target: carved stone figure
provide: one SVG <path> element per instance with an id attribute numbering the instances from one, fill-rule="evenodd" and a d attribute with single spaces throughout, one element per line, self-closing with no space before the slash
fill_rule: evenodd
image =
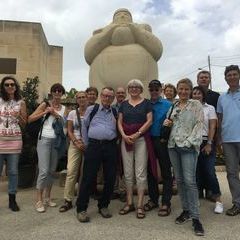
<path id="1" fill-rule="evenodd" d="M 133 23 L 131 13 L 126 9 L 120 8 L 114 14 L 112 23 L 101 29 L 95 30 L 92 37 L 88 41 L 85 46 L 85 58 L 90 67 L 90 71 L 89 76 L 90 86 L 94 86 L 100 89 L 105 86 L 110 86 L 115 89 L 119 86 L 126 86 L 130 79 L 139 79 L 144 83 L 146 94 L 148 83 L 150 80 L 158 78 L 158 69 L 157 62 L 160 58 L 162 54 L 162 45 L 160 40 L 155 36 L 152 33 L 151 27 L 147 24 L 139 24 Z"/>

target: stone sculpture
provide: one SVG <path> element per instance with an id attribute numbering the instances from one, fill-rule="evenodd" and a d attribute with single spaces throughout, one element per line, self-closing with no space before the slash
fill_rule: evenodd
<path id="1" fill-rule="evenodd" d="M 141 80 L 144 84 L 145 88 L 145 95 L 147 92 L 147 87 L 150 80 L 158 78 L 158 69 L 157 62 L 160 58 L 162 54 L 162 42 L 155 36 L 152 33 L 151 27 L 147 24 L 139 24 L 133 23 L 131 13 L 126 9 L 122 8 L 117 10 L 114 14 L 112 23 L 101 29 L 95 30 L 92 37 L 88 41 L 85 46 L 85 57 L 86 61 L 90 66 L 89 80 L 90 86 L 94 86 L 100 89 L 105 86 L 110 86 L 115 89 L 119 86 L 126 86 L 129 80 L 136 78 Z"/>

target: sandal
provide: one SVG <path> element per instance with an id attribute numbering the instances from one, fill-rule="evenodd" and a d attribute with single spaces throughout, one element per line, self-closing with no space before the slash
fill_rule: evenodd
<path id="1" fill-rule="evenodd" d="M 171 208 L 169 207 L 165 208 L 160 208 L 158 212 L 158 216 L 165 217 L 165 216 L 169 216 L 171 212 Z"/>
<path id="2" fill-rule="evenodd" d="M 119 212 L 120 215 L 125 215 L 131 212 L 135 211 L 135 206 L 133 204 L 129 205 L 128 204 L 124 205 L 124 206 Z"/>
<path id="3" fill-rule="evenodd" d="M 158 204 L 153 203 L 151 200 L 147 200 L 149 201 L 143 206 L 145 207 L 143 207 L 145 211 L 150 211 L 156 208 L 158 208 Z"/>
<path id="4" fill-rule="evenodd" d="M 137 209 L 136 216 L 138 219 L 142 219 L 145 218 L 145 213 L 143 207 L 138 207 Z"/>
<path id="5" fill-rule="evenodd" d="M 70 201 L 65 200 L 64 204 L 59 208 L 59 212 L 65 212 L 69 210 L 73 207 L 72 204 L 72 202 Z"/>

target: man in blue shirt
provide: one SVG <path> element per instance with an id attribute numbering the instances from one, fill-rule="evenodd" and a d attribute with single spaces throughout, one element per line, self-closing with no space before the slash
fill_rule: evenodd
<path id="1" fill-rule="evenodd" d="M 91 113 L 94 109 L 94 105 L 88 107 L 84 115 L 82 127 L 83 141 L 86 146 L 86 150 L 84 156 L 84 160 L 83 175 L 78 198 L 76 203 L 77 207 L 77 217 L 80 222 L 89 222 L 90 218 L 87 214 L 87 210 L 92 184 L 97 175 L 98 170 L 101 164 L 103 165 L 104 185 L 103 193 L 98 202 L 99 213 L 105 218 L 113 217 L 107 208 L 110 202 L 110 198 L 113 191 L 116 176 L 117 156 L 117 146 L 116 142 L 117 138 L 116 120 L 112 108 L 110 107 L 115 97 L 114 90 L 108 86 L 102 89 L 100 96 L 101 103 L 97 111 L 90 122 Z"/>
<path id="2" fill-rule="evenodd" d="M 172 184 L 172 180 L 171 165 L 168 153 L 167 142 L 160 137 L 161 129 L 163 122 L 166 118 L 167 113 L 172 104 L 167 100 L 161 98 L 162 86 L 159 80 L 152 80 L 149 84 L 149 92 L 151 97 L 151 101 L 153 108 L 153 122 L 150 130 L 154 148 L 155 154 L 158 159 L 161 170 L 161 174 L 163 183 L 163 189 L 161 205 L 158 212 L 158 216 L 168 216 L 171 211 Z M 158 186 L 158 182 L 151 173 L 152 172 L 148 171 L 148 190 L 150 199 L 144 206 L 145 211 L 149 211 L 153 209 L 158 207 L 159 191 Z"/>
<path id="3" fill-rule="evenodd" d="M 233 216 L 240 214 L 240 184 L 239 173 L 240 151 L 240 129 L 239 125 L 240 119 L 240 68 L 236 65 L 231 65 L 226 67 L 224 74 L 225 74 L 225 79 L 229 87 L 228 91 L 220 96 L 217 105 L 217 110 L 219 121 L 219 137 L 222 137 L 219 140 L 219 144 L 222 143 L 223 148 L 225 157 L 227 176 L 228 181 L 230 190 L 232 195 L 232 200 L 233 206 L 226 211 L 226 215 Z"/>

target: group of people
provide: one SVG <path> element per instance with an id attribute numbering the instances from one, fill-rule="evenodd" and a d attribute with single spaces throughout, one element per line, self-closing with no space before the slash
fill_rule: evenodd
<path id="1" fill-rule="evenodd" d="M 173 175 L 176 181 L 182 209 L 182 213 L 175 220 L 175 224 L 182 224 L 191 220 L 195 234 L 199 236 L 204 235 L 204 229 L 199 219 L 199 198 L 205 197 L 216 202 L 214 212 L 219 214 L 224 212 L 219 184 L 215 171 L 216 148 L 223 147 L 225 158 L 228 182 L 232 197 L 233 206 L 225 212 L 228 216 L 234 216 L 240 213 L 240 191 L 239 168 L 240 146 L 240 129 L 237 124 L 240 117 L 240 71 L 238 65 L 231 65 L 226 67 L 224 74 L 229 88 L 226 93 L 220 95 L 209 88 L 211 77 L 209 71 L 200 71 L 197 76 L 197 86 L 193 87 L 191 80 L 185 78 L 178 81 L 177 85 L 167 84 L 163 87 L 159 80 L 151 80 L 148 86 L 150 99 L 146 99 L 141 95 L 144 90 L 143 83 L 137 79 L 130 80 L 126 86 L 115 89 L 105 86 L 100 93 L 99 105 L 96 101 L 98 97 L 98 90 L 91 86 L 85 91 L 79 91 L 76 95 L 77 108 L 69 112 L 61 103 L 61 98 L 66 91 L 61 84 L 54 84 L 50 90 L 52 98 L 48 102 L 44 101 L 27 119 L 26 106 L 19 93 L 19 85 L 14 77 L 3 77 L 0 87 L 1 94 L 0 103 L 0 173 L 5 159 L 6 160 L 9 180 L 9 206 L 14 212 L 19 210 L 15 197 L 17 186 L 17 164 L 22 145 L 21 138 L 21 129 L 27 122 L 32 123 L 40 118 L 44 118 L 42 129 L 37 144 L 39 175 L 37 181 L 37 194 L 36 211 L 45 212 L 47 206 L 55 207 L 56 203 L 52 201 L 51 192 L 53 181 L 53 175 L 57 167 L 58 153 L 55 146 L 57 135 L 55 127 L 57 121 L 63 129 L 65 122 L 67 126 L 67 135 L 69 139 L 67 173 L 64 191 L 64 203 L 59 207 L 59 212 L 65 212 L 72 208 L 76 181 L 79 186 L 76 204 L 77 218 L 80 222 L 90 222 L 87 210 L 90 196 L 94 187 L 99 169 L 102 168 L 104 183 L 102 194 L 98 200 L 99 213 L 105 218 L 113 217 L 108 207 L 113 193 L 116 187 L 126 194 L 126 203 L 119 211 L 120 216 L 135 212 L 137 218 L 142 219 L 146 216 L 146 212 L 157 208 L 159 217 L 168 216 L 171 212 L 171 206 Z M 161 201 L 159 201 L 159 178 L 157 170 L 159 164 L 163 187 Z M 134 203 L 133 193 L 136 187 L 138 200 Z M 145 204 L 144 195 L 148 188 L 149 199 Z M 169 137 L 163 136 L 167 128 L 169 132 Z M 113 103 L 116 96 L 116 104 Z"/>

